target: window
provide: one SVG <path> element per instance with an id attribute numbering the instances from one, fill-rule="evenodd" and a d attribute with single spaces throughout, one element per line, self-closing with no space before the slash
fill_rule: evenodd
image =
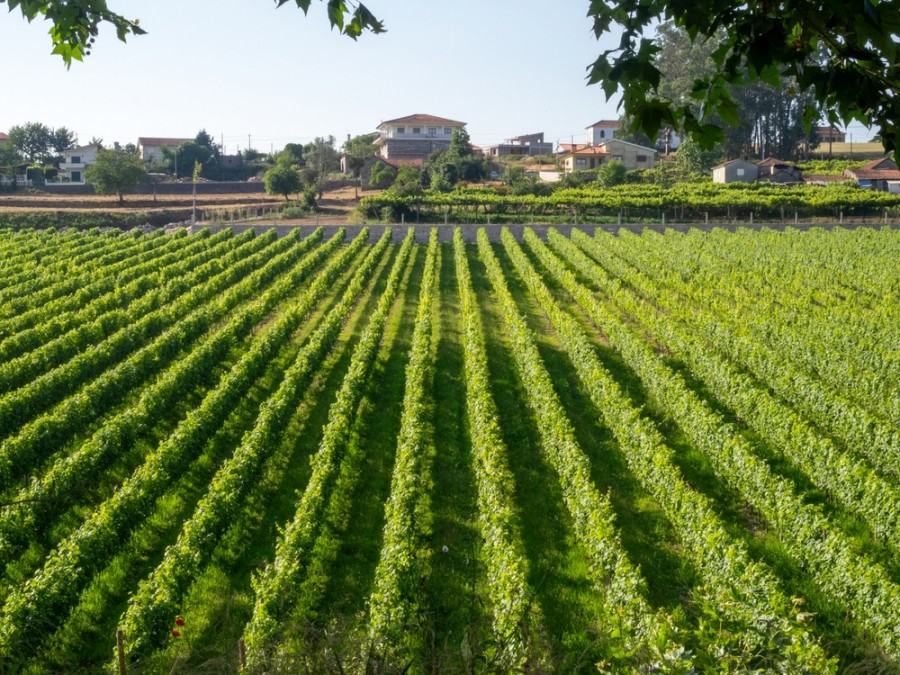
<path id="1" fill-rule="evenodd" d="M 452 131 L 453 131 L 451 127 L 446 127 L 446 125 L 443 129 L 443 133 L 446 135 L 452 135 Z"/>
<path id="2" fill-rule="evenodd" d="M 78 183 L 82 182 L 81 172 L 79 171 L 72 171 L 70 174 L 70 181 L 74 183 Z"/>
<path id="3" fill-rule="evenodd" d="M 73 164 L 77 164 L 81 163 L 81 157 L 79 156 L 72 156 L 71 159 L 70 163 Z"/>
<path id="4" fill-rule="evenodd" d="M 600 138 L 605 138 L 605 130 L 600 129 Z"/>
<path id="5" fill-rule="evenodd" d="M 400 126 L 396 128 L 396 133 L 399 134 L 404 134 L 405 132 L 405 128 L 404 126 Z"/>
<path id="6" fill-rule="evenodd" d="M 738 168 L 736 171 L 736 175 L 740 177 L 744 176 L 745 174 L 745 169 L 743 168 Z"/>
<path id="7" fill-rule="evenodd" d="M 412 133 L 415 134 L 420 134 L 421 132 L 421 127 L 412 127 Z"/>
<path id="8" fill-rule="evenodd" d="M 616 154 L 612 155 L 612 160 L 623 161 L 623 155 L 619 154 Z"/>
<path id="9" fill-rule="evenodd" d="M 645 155 L 638 154 L 636 157 L 636 162 L 642 163 L 646 163 L 647 161 L 647 156 Z"/>
<path id="10" fill-rule="evenodd" d="M 586 159 L 582 158 L 577 158 L 575 161 L 577 165 L 586 165 L 587 161 Z"/>
<path id="11" fill-rule="evenodd" d="M 435 127 L 429 127 L 428 130 L 428 134 L 429 136 L 433 136 L 437 135 L 437 128 Z"/>

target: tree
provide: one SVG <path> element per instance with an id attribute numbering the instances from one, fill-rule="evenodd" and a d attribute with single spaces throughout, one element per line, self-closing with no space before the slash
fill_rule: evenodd
<path id="1" fill-rule="evenodd" d="M 303 145 L 296 143 L 286 143 L 280 157 L 284 157 L 289 158 L 289 162 L 297 166 L 301 166 L 304 164 L 303 149 Z"/>
<path id="2" fill-rule="evenodd" d="M 723 156 L 720 150 L 703 150 L 696 142 L 691 139 L 685 139 L 680 145 L 675 156 L 675 161 L 677 166 L 681 173 L 685 175 L 698 174 L 706 174 L 717 164 L 722 160 Z"/>
<path id="3" fill-rule="evenodd" d="M 726 155 L 730 157 L 775 156 L 787 159 L 797 159 L 800 153 L 813 144 L 810 131 L 803 128 L 803 115 L 808 109 L 816 110 L 816 105 L 811 93 L 800 91 L 795 80 L 787 77 L 780 77 L 778 87 L 759 81 L 744 87 L 728 86 L 736 105 L 736 120 L 725 127 L 723 141 Z M 696 82 L 715 73 L 714 53 L 727 37 L 723 29 L 715 37 L 701 41 L 692 41 L 686 31 L 667 21 L 657 28 L 658 62 L 662 76 L 658 90 L 661 97 L 681 105 L 689 106 L 693 114 L 700 115 L 700 105 L 691 98 Z M 712 121 L 722 122 L 714 115 Z"/>
<path id="4" fill-rule="evenodd" d="M 598 39 L 619 26 L 623 32 L 617 48 L 605 50 L 589 68 L 588 83 L 600 83 L 608 99 L 620 92 L 625 112 L 648 138 L 655 138 L 664 123 L 687 132 L 708 148 L 724 139 L 722 124 L 737 123 L 737 107 L 730 88 L 762 81 L 777 87 L 780 77 L 794 78 L 800 90 L 812 92 L 816 103 L 832 124 L 856 120 L 868 126 L 876 125 L 887 148 L 900 154 L 900 77 L 897 36 L 900 31 L 900 0 L 864 0 L 860 3 L 841 0 L 806 0 L 738 3 L 722 0 L 682 2 L 675 0 L 590 0 L 588 12 Z M 0 0 L 16 8 L 30 21 L 41 15 L 52 22 L 50 33 L 54 48 L 68 66 L 88 53 L 101 24 L 112 24 L 121 40 L 144 33 L 137 20 L 129 20 L 109 9 L 107 0 Z M 665 19 L 686 30 L 692 41 L 713 38 L 725 28 L 726 38 L 712 54 L 715 71 L 695 83 L 690 98 L 700 106 L 697 114 L 691 104 L 666 99 L 660 92 L 659 49 L 646 34 Z M 363 4 L 350 0 L 326 0 L 330 24 L 355 40 L 363 31 L 382 32 L 385 27 Z M 807 108 L 803 117 L 807 127 L 814 121 L 815 111 Z M 306 13 L 313 0 L 292 0 Z M 292 1 L 276 0 L 277 8 Z"/>
<path id="5" fill-rule="evenodd" d="M 467 131 L 463 128 L 456 128 L 453 132 L 448 149 L 435 151 L 429 158 L 427 167 L 431 177 L 431 188 L 442 191 L 448 191 L 461 180 L 476 181 L 482 179 L 486 173 L 484 162 L 475 157 Z"/>
<path id="6" fill-rule="evenodd" d="M 367 159 L 375 156 L 378 152 L 378 147 L 374 142 L 379 136 L 378 132 L 369 134 L 359 135 L 347 140 L 344 145 L 344 152 L 348 157 L 348 165 L 354 177 L 358 179 Z"/>
<path id="7" fill-rule="evenodd" d="M 335 139 L 332 135 L 327 138 L 316 137 L 314 141 L 304 146 L 303 154 L 307 167 L 313 174 L 318 196 L 321 198 L 328 172 L 338 171 L 340 167 L 340 157 L 335 145 Z"/>
<path id="8" fill-rule="evenodd" d="M 143 163 L 139 155 L 135 153 L 127 153 L 121 149 L 105 150 L 98 150 L 96 162 L 92 165 L 88 166 L 85 172 L 85 181 L 93 186 L 96 192 L 100 194 L 117 194 L 120 204 L 124 204 L 124 192 L 137 186 L 145 179 L 146 171 Z"/>
<path id="9" fill-rule="evenodd" d="M 618 160 L 612 160 L 601 165 L 597 171 L 597 183 L 604 187 L 610 187 L 623 184 L 626 180 L 627 170 L 622 162 Z"/>
<path id="10" fill-rule="evenodd" d="M 278 194 L 283 195 L 287 203 L 290 194 L 299 193 L 303 187 L 303 182 L 299 171 L 294 165 L 287 161 L 280 160 L 276 165 L 265 172 L 264 179 L 264 184 L 266 192 L 273 195 Z"/>
<path id="11" fill-rule="evenodd" d="M 654 139 L 662 123 L 686 130 L 707 149 L 724 138 L 722 126 L 740 122 L 733 89 L 763 82 L 777 88 L 783 77 L 793 80 L 800 91 L 810 92 L 814 101 L 832 123 L 858 121 L 879 126 L 888 150 L 897 150 L 900 145 L 900 69 L 897 65 L 898 47 L 895 37 L 900 30 L 900 0 L 854 3 L 837 0 L 798 0 L 788 3 L 759 2 L 735 3 L 724 0 L 702 0 L 686 3 L 669 0 L 592 0 L 589 11 L 598 38 L 618 25 L 624 31 L 618 47 L 604 51 L 589 69 L 589 83 L 600 83 L 608 98 L 621 92 L 624 108 L 647 135 Z M 720 40 L 710 55 L 714 70 L 693 83 L 689 101 L 674 100 L 661 91 L 660 47 L 644 35 L 665 18 L 684 29 L 692 41 Z M 819 117 L 815 106 L 806 107 L 802 115 L 807 128 Z"/>
<path id="12" fill-rule="evenodd" d="M 401 165 L 397 170 L 395 179 L 389 190 L 390 193 L 401 197 L 420 197 L 423 193 L 423 189 L 422 185 L 423 177 L 423 172 L 419 169 L 415 167 L 407 165 Z"/>
<path id="13" fill-rule="evenodd" d="M 49 144 L 56 154 L 60 154 L 67 150 L 74 148 L 77 144 L 77 134 L 73 131 L 68 130 L 66 127 L 59 127 L 51 131 Z"/>
<path id="14" fill-rule="evenodd" d="M 176 149 L 178 173 L 177 177 L 184 177 L 192 175 L 194 165 L 200 163 L 201 169 L 207 166 L 211 159 L 211 153 L 208 147 L 200 145 L 194 140 L 181 143 Z"/>
<path id="15" fill-rule="evenodd" d="M 50 127 L 41 123 L 28 122 L 22 125 L 15 125 L 8 130 L 9 142 L 19 155 L 24 158 L 30 163 L 42 162 L 49 157 L 53 132 Z"/>
<path id="16" fill-rule="evenodd" d="M 141 35 L 147 33 L 140 25 L 139 19 L 128 19 L 110 9 L 107 0 L 23 0 L 0 0 L 0 4 L 8 4 L 11 11 L 17 7 L 29 22 L 40 16 L 51 22 L 50 33 L 54 54 L 59 54 L 68 68 L 75 61 L 80 61 L 89 54 L 101 27 L 105 24 L 111 25 L 116 31 L 118 38 L 124 42 L 131 35 Z M 327 0 L 330 25 L 355 40 L 365 31 L 376 33 L 384 32 L 383 24 L 361 3 L 350 0 Z M 299 7 L 306 14 L 313 0 L 292 0 Z M 276 0 L 276 8 L 288 4 L 291 0 Z"/>
<path id="17" fill-rule="evenodd" d="M 383 162 L 376 162 L 372 167 L 369 178 L 369 186 L 377 188 L 393 184 L 397 176 L 397 170 L 393 167 Z"/>

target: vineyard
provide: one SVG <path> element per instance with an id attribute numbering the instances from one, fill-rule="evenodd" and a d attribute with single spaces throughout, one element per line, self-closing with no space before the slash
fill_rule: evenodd
<path id="1" fill-rule="evenodd" d="M 427 243 L 400 226 L 377 237 L 297 228 L 291 235 L 0 229 L 0 673 L 302 673 L 661 672 L 900 673 L 900 231 L 888 228 L 773 230 L 559 233 L 551 228 L 465 244 L 460 232 L 434 229 Z"/>
<path id="2" fill-rule="evenodd" d="M 678 183 L 669 187 L 641 183 L 604 187 L 560 188 L 545 196 L 501 194 L 495 188 L 480 186 L 459 187 L 449 192 L 427 190 L 417 196 L 401 196 L 388 191 L 362 198 L 357 208 L 360 217 L 388 222 L 475 223 L 618 223 L 688 222 L 701 223 L 770 222 L 779 223 L 818 222 L 833 223 L 852 218 L 854 222 L 885 223 L 895 221 L 900 211 L 900 196 L 876 190 L 865 190 L 849 184 L 835 183 L 823 186 L 809 184 L 781 185 L 766 183 L 742 183 L 718 184 L 708 183 Z"/>

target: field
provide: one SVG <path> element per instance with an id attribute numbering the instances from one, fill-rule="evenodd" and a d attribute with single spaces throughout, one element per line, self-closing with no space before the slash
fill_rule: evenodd
<path id="1" fill-rule="evenodd" d="M 400 227 L 377 240 L 298 228 L 290 235 L 0 231 L 0 672 L 238 672 L 322 673 L 659 672 L 887 673 L 900 671 L 900 234 L 889 228 L 595 233 L 542 231 L 490 241 L 418 242 Z"/>

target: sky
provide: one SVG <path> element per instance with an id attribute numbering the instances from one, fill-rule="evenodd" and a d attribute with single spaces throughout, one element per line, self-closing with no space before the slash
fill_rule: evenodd
<path id="1" fill-rule="evenodd" d="M 600 87 L 586 85 L 587 68 L 615 38 L 598 42 L 591 29 L 586 0 L 405 0 L 366 0 L 366 6 L 386 23 L 387 33 L 362 35 L 356 42 L 329 28 L 324 2 L 313 2 L 307 17 L 292 2 L 276 9 L 272 0 L 109 0 L 110 9 L 139 20 L 147 35 L 129 37 L 127 44 L 120 43 L 111 29 L 102 30 L 90 56 L 67 70 L 59 57 L 50 54 L 49 22 L 38 20 L 29 25 L 18 12 L 0 12 L 0 41 L 8 65 L 0 82 L 0 131 L 31 121 L 74 130 L 83 145 L 96 137 L 108 144 L 136 142 L 138 137 L 192 137 L 203 128 L 231 153 L 250 146 L 262 151 L 279 150 L 288 142 L 307 143 L 316 137 L 333 135 L 339 143 L 351 136 L 373 132 L 380 122 L 420 112 L 465 122 L 473 144 L 487 146 L 517 135 L 543 132 L 548 143 L 583 141 L 586 127 L 599 120 L 618 118 L 617 99 L 607 101 Z"/>
<path id="2" fill-rule="evenodd" d="M 465 122 L 473 144 L 487 147 L 519 135 L 544 132 L 546 142 L 584 142 L 586 127 L 602 119 L 618 119 L 618 98 L 607 101 L 599 85 L 586 85 L 587 68 L 605 49 L 616 46 L 618 36 L 594 37 L 586 0 L 366 0 L 366 6 L 386 24 L 386 34 L 364 34 L 356 42 L 329 28 L 324 1 L 313 2 L 307 17 L 291 1 L 278 9 L 271 0 L 109 0 L 110 9 L 139 20 L 148 33 L 121 43 L 109 27 L 103 28 L 90 56 L 67 70 L 59 57 L 50 54 L 49 22 L 38 20 L 29 25 L 17 11 L 0 13 L 0 39 L 6 63 L 0 83 L 0 132 L 29 121 L 74 130 L 83 145 L 98 137 L 105 145 L 135 143 L 139 137 L 193 138 L 203 128 L 231 153 L 251 147 L 264 152 L 279 151 L 287 142 L 308 143 L 316 137 L 334 136 L 339 144 L 350 136 L 373 132 L 381 122 L 420 112 Z M 870 133 L 860 125 L 847 129 L 856 139 L 867 140 Z"/>

